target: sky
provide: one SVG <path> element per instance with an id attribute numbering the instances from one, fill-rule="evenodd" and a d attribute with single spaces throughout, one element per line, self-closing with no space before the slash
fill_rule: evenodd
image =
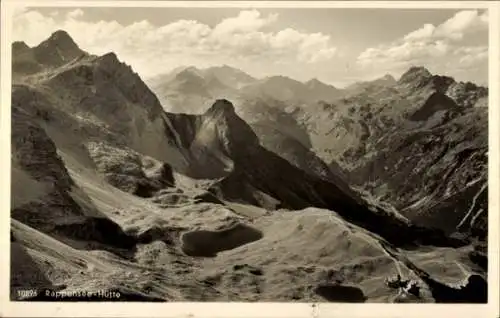
<path id="1" fill-rule="evenodd" d="M 323 8 L 319 9 L 277 8 L 107 8 L 100 7 L 63 8 L 21 8 L 14 13 L 13 40 L 22 41 L 33 47 L 60 29 L 66 30 L 81 48 L 92 54 L 102 54 L 112 51 L 145 79 L 166 72 L 176 67 L 192 65 L 201 68 L 224 64 L 238 68 L 256 77 L 283 75 L 302 81 L 314 78 L 341 87 L 357 81 L 371 80 L 389 73 L 397 78 L 411 66 L 424 66 L 435 74 L 452 76 L 459 80 L 488 85 L 488 14 L 487 10 L 415 9 L 373 9 Z"/>

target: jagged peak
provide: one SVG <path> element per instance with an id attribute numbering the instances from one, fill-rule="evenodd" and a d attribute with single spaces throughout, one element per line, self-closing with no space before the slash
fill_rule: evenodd
<path id="1" fill-rule="evenodd" d="M 461 81 L 456 84 L 460 86 L 461 86 L 466 90 L 473 90 L 480 89 L 487 90 L 487 86 L 485 86 L 479 85 L 470 81 Z"/>
<path id="2" fill-rule="evenodd" d="M 399 82 L 407 82 L 415 80 L 415 79 L 428 78 L 432 77 L 432 73 L 429 70 L 422 66 L 412 66 L 400 77 Z"/>
<path id="3" fill-rule="evenodd" d="M 96 63 L 100 68 L 110 70 L 115 70 L 120 66 L 122 65 L 126 67 L 128 66 L 119 60 L 117 55 L 113 52 L 109 52 L 101 56 L 96 57 Z M 130 70 L 130 65 L 128 67 Z"/>
<path id="4" fill-rule="evenodd" d="M 73 41 L 73 40 L 69 34 L 64 30 L 59 29 L 52 33 L 50 37 L 49 36 L 49 40 L 65 40 L 63 41 L 69 40 Z"/>
<path id="5" fill-rule="evenodd" d="M 115 63 L 120 63 L 118 57 L 115 52 L 109 52 L 101 56 L 100 57 L 99 59 L 103 61 L 107 61 Z"/>
<path id="6" fill-rule="evenodd" d="M 428 69 L 423 66 L 412 66 L 408 69 L 407 73 L 416 73 L 425 74 L 429 76 L 433 75 L 432 74 Z"/>
<path id="7" fill-rule="evenodd" d="M 73 40 L 66 31 L 59 30 L 51 34 L 51 36 L 33 48 L 35 59 L 41 64 L 45 66 L 58 67 L 65 64 L 82 55 L 87 53 L 79 48 L 77 44 Z"/>
<path id="8" fill-rule="evenodd" d="M 231 154 L 233 157 L 245 153 L 240 151 L 243 146 L 243 148 L 254 147 L 259 144 L 259 139 L 250 126 L 240 117 L 236 113 L 233 105 L 228 99 L 217 99 L 213 104 L 206 112 L 203 116 L 204 123 L 211 123 L 216 126 L 217 138 L 223 146 L 226 153 Z M 202 134 L 206 137 L 211 134 L 208 130 L 206 135 L 203 131 Z"/>
<path id="9" fill-rule="evenodd" d="M 78 45 L 75 43 L 73 39 L 66 31 L 62 30 L 58 30 L 54 32 L 45 40 L 38 46 L 50 46 L 55 45 L 59 47 L 77 49 L 79 49 Z"/>

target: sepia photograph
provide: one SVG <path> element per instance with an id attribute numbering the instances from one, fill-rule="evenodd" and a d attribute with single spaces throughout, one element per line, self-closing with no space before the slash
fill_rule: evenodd
<path id="1" fill-rule="evenodd" d="M 194 6 L 90 5 L 18 5 L 11 9 L 8 42 L 2 41 L 2 57 L 8 49 L 9 95 L 2 93 L 10 106 L 10 210 L 9 287 L 9 302 L 146 302 L 337 303 L 488 304 L 489 218 L 489 143 L 491 8 L 479 3 L 477 7 L 331 7 L 235 5 Z"/>

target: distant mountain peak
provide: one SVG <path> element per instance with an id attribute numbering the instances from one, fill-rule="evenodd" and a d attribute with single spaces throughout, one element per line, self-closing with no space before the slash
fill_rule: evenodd
<path id="1" fill-rule="evenodd" d="M 231 66 L 227 64 L 222 64 L 224 65 L 218 65 L 209 67 L 202 70 L 206 72 L 221 71 L 225 73 L 221 73 L 225 75 L 234 74 L 244 75 L 248 77 L 252 77 L 243 71 L 235 67 Z"/>
<path id="2" fill-rule="evenodd" d="M 193 85 L 197 85 L 199 86 L 204 85 L 204 81 L 205 81 L 202 75 L 197 68 L 193 67 L 189 67 L 184 69 L 175 75 L 174 79 L 183 83 L 190 83 Z"/>
<path id="3" fill-rule="evenodd" d="M 387 74 L 385 75 L 379 79 L 386 81 L 392 82 L 396 82 L 396 80 L 391 74 Z"/>
<path id="4" fill-rule="evenodd" d="M 399 81 L 402 82 L 408 82 L 418 78 L 428 78 L 432 77 L 432 72 L 431 74 L 429 70 L 422 66 L 412 66 L 401 76 Z"/>
<path id="5" fill-rule="evenodd" d="M 429 87 L 438 91 L 444 94 L 452 84 L 456 83 L 455 79 L 452 77 L 444 75 L 434 75 L 428 70 L 424 67 L 420 66 L 413 66 L 404 73 L 401 77 L 398 82 L 400 84 L 408 85 L 413 88 L 418 89 L 425 87 Z"/>
<path id="6" fill-rule="evenodd" d="M 335 88 L 335 86 L 331 85 L 321 81 L 320 80 L 316 78 L 313 78 L 308 81 L 304 84 L 311 88 L 320 87 L 324 87 Z"/>
<path id="7" fill-rule="evenodd" d="M 188 66 L 186 67 L 181 71 L 186 72 L 192 72 L 199 73 L 200 71 L 197 67 L 193 66 Z"/>
<path id="8" fill-rule="evenodd" d="M 50 37 L 45 40 L 35 47 L 33 49 L 36 60 L 43 65 L 53 67 L 58 67 L 86 53 L 80 49 L 67 32 L 62 30 L 58 30 L 51 34 Z"/>
<path id="9" fill-rule="evenodd" d="M 193 66 L 189 66 L 179 71 L 176 75 L 177 78 L 194 78 L 192 77 L 201 78 L 202 76 L 200 70 Z"/>
<path id="10" fill-rule="evenodd" d="M 52 33 L 48 39 L 43 42 L 46 45 L 54 45 L 58 47 L 58 48 L 67 49 L 79 49 L 78 45 L 76 44 L 72 38 L 66 31 L 62 30 L 58 30 L 53 33 Z"/>
<path id="11" fill-rule="evenodd" d="M 281 75 L 273 75 L 271 76 L 266 77 L 262 80 L 265 82 L 285 83 L 293 83 L 302 84 L 302 83 L 294 79 L 287 76 Z"/>
<path id="12" fill-rule="evenodd" d="M 325 84 L 316 78 L 313 78 L 311 79 L 310 80 L 305 83 L 309 85 Z"/>
<path id="13" fill-rule="evenodd" d="M 403 84 L 407 84 L 416 85 L 417 87 L 421 87 L 426 85 L 429 82 L 433 75 L 432 74 L 429 70 L 422 66 L 412 66 L 401 76 L 398 82 L 398 83 Z"/>
<path id="14" fill-rule="evenodd" d="M 60 29 L 61 30 L 57 30 L 50 35 L 48 39 L 50 40 L 54 40 L 69 41 L 67 40 L 73 41 L 73 40 L 69 34 L 65 31 Z"/>
<path id="15" fill-rule="evenodd" d="M 118 58 L 118 56 L 113 52 L 109 52 L 97 58 L 97 61 L 100 66 L 105 68 L 108 69 L 112 69 L 116 67 L 118 65 L 122 64 Z"/>
<path id="16" fill-rule="evenodd" d="M 219 66 L 220 68 L 225 69 L 230 69 L 232 70 L 237 68 L 235 68 L 226 64 L 222 64 L 224 65 Z"/>
<path id="17" fill-rule="evenodd" d="M 284 75 L 274 75 L 266 77 L 269 79 L 284 79 L 288 80 L 292 78 L 289 77 Z"/>
<path id="18" fill-rule="evenodd" d="M 101 56 L 101 59 L 104 60 L 115 61 L 119 61 L 119 60 L 115 52 L 109 52 Z"/>
<path id="19" fill-rule="evenodd" d="M 407 73 L 417 73 L 424 74 L 428 76 L 431 76 L 432 74 L 428 69 L 422 66 L 413 66 L 408 69 Z"/>
<path id="20" fill-rule="evenodd" d="M 211 78 L 215 77 L 223 84 L 228 87 L 237 88 L 244 86 L 256 81 L 256 79 L 250 75 L 239 69 L 226 64 L 222 64 L 224 65 L 214 66 L 201 70 L 202 73 L 205 78 Z"/>

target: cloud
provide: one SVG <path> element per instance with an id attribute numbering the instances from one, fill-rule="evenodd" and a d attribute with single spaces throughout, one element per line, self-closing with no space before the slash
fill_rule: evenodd
<path id="1" fill-rule="evenodd" d="M 408 34 L 404 37 L 404 40 L 409 41 L 421 39 L 430 38 L 434 33 L 436 29 L 436 27 L 432 24 L 426 24 L 421 28 L 416 30 Z"/>
<path id="2" fill-rule="evenodd" d="M 145 20 L 123 25 L 116 21 L 98 21 L 92 22 L 81 19 L 84 14 L 84 10 L 76 9 L 66 14 L 63 19 L 56 20 L 50 15 L 46 16 L 35 10 L 25 11 L 17 16 L 13 34 L 16 40 L 23 40 L 30 45 L 36 45 L 58 29 L 65 29 L 83 49 L 95 54 L 102 54 L 113 50 L 123 60 L 134 67 L 141 75 L 150 76 L 182 64 L 195 64 L 201 66 L 237 62 L 251 68 L 263 68 L 262 61 L 280 61 L 285 64 L 315 64 L 331 60 L 336 55 L 337 51 L 329 36 L 321 33 L 306 33 L 290 28 L 272 31 L 268 30 L 280 17 L 276 14 L 263 15 L 257 10 L 242 10 L 235 16 L 223 19 L 213 27 L 194 20 L 178 20 L 158 27 Z"/>
<path id="3" fill-rule="evenodd" d="M 476 10 L 468 10 L 466 11 L 461 11 L 457 13 L 452 17 L 436 27 L 431 24 L 426 24 L 421 28 L 410 33 L 404 37 L 404 40 L 410 41 L 422 39 L 446 39 L 455 41 L 457 40 L 461 40 L 467 35 L 479 31 L 487 31 L 488 27 L 488 13 L 486 10 L 482 15 Z"/>
<path id="4" fill-rule="evenodd" d="M 477 69 L 482 69 L 485 75 L 487 71 L 487 41 L 488 23 L 488 12 L 481 13 L 476 10 L 465 10 L 459 12 L 444 22 L 436 26 L 432 24 L 425 24 L 421 27 L 390 43 L 367 49 L 357 56 L 357 64 L 366 70 L 374 71 L 378 70 L 389 71 L 400 73 L 412 65 L 423 65 L 435 72 L 458 76 L 466 73 L 466 68 Z M 477 45 L 478 38 L 486 41 L 485 45 Z M 480 76 L 481 72 L 476 72 L 476 76 Z M 483 81 L 484 79 L 474 78 Z"/>
<path id="5" fill-rule="evenodd" d="M 80 17 L 84 15 L 84 14 L 83 10 L 79 9 L 76 9 L 67 13 L 67 18 L 71 19 L 75 19 Z"/>
<path id="6" fill-rule="evenodd" d="M 466 35 L 478 31 L 482 30 L 487 31 L 488 27 L 488 12 L 481 14 L 476 10 L 471 10 L 469 11 L 461 11 L 451 18 L 446 21 L 442 24 L 437 27 L 435 31 L 435 35 L 438 36 L 447 37 L 454 40 L 458 40 L 462 39 Z"/>
<path id="7" fill-rule="evenodd" d="M 473 47 L 467 47 L 457 48 L 454 52 L 455 55 L 459 56 L 459 66 L 463 68 L 466 67 L 472 67 L 477 66 L 478 63 L 487 62 L 488 58 L 488 47 L 484 46 L 477 46 Z"/>
<path id="8" fill-rule="evenodd" d="M 15 18 L 25 13 L 28 9 L 27 7 L 21 4 L 15 4 L 17 5 L 13 7 L 13 17 Z"/>
<path id="9" fill-rule="evenodd" d="M 249 11 L 241 11 L 237 17 L 233 17 L 224 19 L 214 28 L 214 34 L 219 34 L 244 33 L 248 33 L 257 31 L 261 29 L 261 28 L 274 22 L 277 20 L 278 16 L 277 14 L 271 14 L 266 17 L 261 17 L 260 11 L 254 10 Z"/>

